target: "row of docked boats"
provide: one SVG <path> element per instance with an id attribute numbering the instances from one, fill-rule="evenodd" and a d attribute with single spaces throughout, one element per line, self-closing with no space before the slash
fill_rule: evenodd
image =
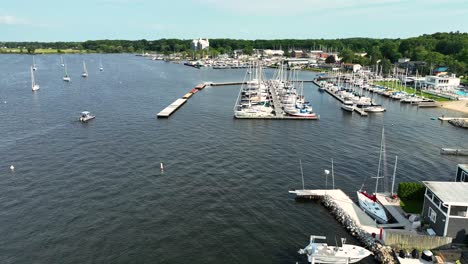
<path id="1" fill-rule="evenodd" d="M 358 108 L 365 112 L 375 113 L 380 112 L 386 111 L 386 109 L 381 105 L 375 103 L 373 99 L 364 95 L 362 87 L 358 86 L 354 83 L 350 83 L 342 82 L 340 78 L 337 78 L 337 80 L 333 82 L 323 82 L 323 81 L 319 83 L 319 91 L 326 91 L 336 97 L 342 102 L 341 107 L 343 110 L 351 112 L 355 111 L 357 107 Z"/>
<path id="2" fill-rule="evenodd" d="M 279 67 L 275 73 L 273 78 L 267 80 L 264 75 L 262 64 L 258 64 L 247 70 L 245 79 L 239 93 L 234 110 L 234 116 L 237 118 L 282 118 L 287 117 L 291 118 L 312 119 L 317 119 L 318 115 L 314 113 L 311 104 L 304 98 L 304 83 L 297 81 L 297 71 L 287 71 L 284 66 Z"/>
<path id="3" fill-rule="evenodd" d="M 436 107 L 438 106 L 437 102 L 433 100 L 417 94 L 416 93 L 409 93 L 404 91 L 396 90 L 384 86 L 376 85 L 369 85 L 364 88 L 372 93 L 376 93 L 390 98 L 395 100 L 399 100 L 401 104 L 402 103 L 416 105 L 420 107 Z"/>

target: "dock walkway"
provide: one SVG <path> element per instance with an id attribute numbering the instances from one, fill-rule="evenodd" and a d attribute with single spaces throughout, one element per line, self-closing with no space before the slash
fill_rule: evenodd
<path id="1" fill-rule="evenodd" d="M 333 93 L 328 89 L 324 89 L 327 93 L 342 103 L 344 103 L 344 100 L 340 97 Z M 363 110 L 363 109 L 356 107 L 354 107 L 354 111 L 358 113 L 362 116 L 368 116 L 368 113 Z"/>
<path id="2" fill-rule="evenodd" d="M 355 222 L 359 227 L 365 231 L 370 234 L 379 234 L 380 230 L 376 223 L 373 219 L 360 209 L 360 207 L 353 202 L 348 195 L 345 194 L 342 190 L 338 189 L 331 190 L 301 190 L 289 191 L 289 193 L 294 194 L 299 198 L 303 198 L 314 199 L 321 197 L 325 195 L 329 195 L 333 201 L 341 207 Z"/>
<path id="3" fill-rule="evenodd" d="M 381 194 L 377 194 L 377 199 L 385 208 L 392 216 L 397 222 L 398 223 L 392 224 L 386 224 L 378 225 L 379 227 L 388 228 L 394 228 L 399 227 L 399 228 L 403 227 L 405 230 L 410 231 L 412 230 L 412 225 L 410 221 L 404 216 L 404 213 L 401 208 L 398 200 L 393 201 L 389 200 L 387 196 Z"/>
<path id="4" fill-rule="evenodd" d="M 202 83 L 194 87 L 191 91 L 187 93 L 181 98 L 177 99 L 172 103 L 157 114 L 157 118 L 167 118 L 180 108 L 181 106 L 185 104 L 188 99 L 192 97 L 195 93 L 204 88 L 205 88 L 206 84 Z"/>

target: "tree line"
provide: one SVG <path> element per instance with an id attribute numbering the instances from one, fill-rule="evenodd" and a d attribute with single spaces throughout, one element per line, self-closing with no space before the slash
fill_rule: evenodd
<path id="1" fill-rule="evenodd" d="M 354 63 L 365 65 L 376 65 L 378 61 L 387 69 L 400 58 L 405 57 L 415 61 L 425 61 L 428 66 L 424 70 L 428 72 L 431 68 L 442 66 L 448 66 L 450 71 L 462 75 L 468 75 L 468 33 L 450 32 L 444 33 L 425 34 L 421 36 L 404 39 L 384 39 L 362 38 L 332 39 L 288 39 L 266 40 L 220 39 L 210 39 L 210 48 L 207 54 L 214 56 L 221 54 L 231 54 L 236 50 L 241 50 L 246 54 L 252 54 L 254 49 L 283 49 L 288 56 L 290 50 L 325 50 L 339 52 L 343 62 Z M 81 42 L 2 42 L 0 46 L 10 48 L 24 47 L 31 53 L 37 48 L 68 49 L 106 53 L 118 53 L 155 52 L 166 54 L 181 52 L 191 55 L 190 46 L 191 40 L 177 39 L 170 39 L 148 40 L 92 40 Z M 356 53 L 368 53 L 364 56 L 354 55 Z"/>

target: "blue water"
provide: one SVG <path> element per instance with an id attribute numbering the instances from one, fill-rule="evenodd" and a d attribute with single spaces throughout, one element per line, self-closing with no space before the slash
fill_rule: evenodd
<path id="1" fill-rule="evenodd" d="M 461 114 L 437 109 L 420 109 L 376 96 L 376 101 L 387 106 L 387 112 L 365 118 L 342 111 L 338 102 L 327 94 L 318 92 L 312 83 L 304 83 L 305 96 L 322 119 L 315 121 L 233 120 L 233 108 L 240 86 L 209 87 L 197 93 L 169 119 L 155 119 L 159 111 L 203 81 L 240 81 L 246 70 L 224 70 L 200 69 L 128 55 L 93 55 L 64 55 L 72 80 L 70 84 L 62 81 L 63 70 L 56 55 L 36 56 L 39 92 L 31 93 L 28 69 L 33 57 L 25 55 L 1 55 L 0 72 L 0 232 L 0 263 L 197 263 L 305 263 L 305 259 L 297 254 L 297 250 L 307 244 L 309 235 L 328 235 L 333 245 L 336 238 L 347 237 L 348 241 L 355 242 L 321 205 L 314 203 L 299 203 L 287 195 L 288 189 L 301 187 L 299 163 L 302 159 L 306 188 L 324 188 L 323 169 L 330 169 L 330 158 L 335 162 L 336 186 L 351 194 L 364 183 L 372 189 L 370 177 L 376 174 L 382 125 L 386 127 L 386 172 L 391 175 L 395 155 L 399 155 L 397 181 L 452 180 L 457 163 L 467 162 L 466 158 L 439 155 L 439 147 L 468 146 L 467 131 L 430 119 L 441 115 L 452 116 Z M 96 115 L 96 119 L 84 125 L 77 121 L 80 112 L 87 109 Z M 82 60 L 86 60 L 89 78 L 81 79 Z M 300 79 L 313 79 L 314 73 L 301 72 Z M 98 71 L 99 59 L 103 60 L 104 72 Z M 158 166 L 164 161 L 165 170 L 162 175 Z M 14 173 L 9 170 L 11 163 L 16 167 Z M 370 257 L 362 263 L 374 263 Z"/>
<path id="2" fill-rule="evenodd" d="M 456 89 L 455 94 L 463 96 L 467 96 L 467 93 L 463 91 L 457 90 Z"/>

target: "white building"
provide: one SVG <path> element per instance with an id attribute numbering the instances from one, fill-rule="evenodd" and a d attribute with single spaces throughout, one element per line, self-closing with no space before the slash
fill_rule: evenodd
<path id="1" fill-rule="evenodd" d="M 196 39 L 192 40 L 191 47 L 191 49 L 196 51 L 197 50 L 203 50 L 208 48 L 209 46 L 209 40 L 207 39 L 203 39 L 199 38 L 201 39 Z"/>
<path id="2" fill-rule="evenodd" d="M 451 92 L 452 91 L 460 85 L 460 78 L 456 78 L 454 74 L 450 76 L 426 76 L 425 80 L 425 84 L 428 88 L 438 90 Z"/>
<path id="3" fill-rule="evenodd" d="M 263 51 L 263 55 L 266 56 L 270 57 L 273 56 L 282 56 L 284 55 L 284 51 L 282 50 L 276 50 L 266 49 L 264 50 Z"/>

